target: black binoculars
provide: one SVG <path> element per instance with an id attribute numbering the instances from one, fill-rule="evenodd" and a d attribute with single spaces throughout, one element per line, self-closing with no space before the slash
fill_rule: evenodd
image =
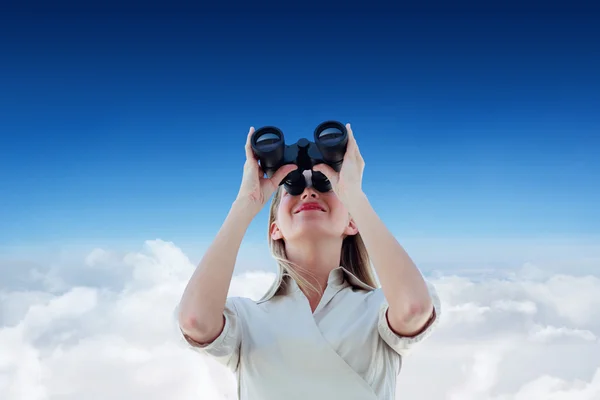
<path id="1" fill-rule="evenodd" d="M 306 187 L 306 181 L 302 171 L 309 170 L 317 164 L 325 163 L 337 172 L 340 171 L 346 150 L 348 139 L 347 131 L 345 125 L 337 121 L 327 121 L 318 125 L 314 131 L 314 143 L 303 137 L 294 144 L 286 145 L 283 132 L 279 128 L 272 126 L 261 127 L 253 133 L 251 140 L 251 146 L 254 153 L 257 158 L 264 173 L 270 178 L 282 166 L 288 164 L 295 164 L 298 168 L 287 175 L 281 182 L 288 193 L 292 195 L 300 195 Z M 320 192 L 326 192 L 332 189 L 328 179 L 322 173 L 313 171 L 312 176 L 313 187 Z"/>

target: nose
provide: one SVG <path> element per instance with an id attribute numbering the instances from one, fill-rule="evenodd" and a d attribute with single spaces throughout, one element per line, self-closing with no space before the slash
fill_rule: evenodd
<path id="1" fill-rule="evenodd" d="M 308 197 L 316 199 L 320 196 L 319 195 L 315 189 L 311 187 L 306 187 L 302 193 L 301 195 L 301 199 L 304 200 L 308 198 Z"/>

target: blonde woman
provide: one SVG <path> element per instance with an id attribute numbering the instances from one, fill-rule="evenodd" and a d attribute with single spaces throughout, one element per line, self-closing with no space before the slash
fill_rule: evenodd
<path id="1" fill-rule="evenodd" d="M 300 194 L 292 195 L 278 184 L 297 166 L 285 164 L 270 178 L 265 178 L 251 147 L 252 127 L 248 134 L 243 178 L 238 194 L 220 230 L 188 283 L 178 307 L 179 327 L 191 347 L 217 360 L 235 372 L 238 383 L 238 395 L 241 400 L 325 399 L 368 400 L 395 398 L 396 379 L 401 369 L 402 359 L 412 347 L 430 334 L 440 318 L 440 302 L 435 290 L 423 277 L 411 259 L 377 216 L 361 186 L 364 164 L 350 125 L 346 124 L 348 145 L 339 174 L 325 164 L 315 165 L 313 174 L 320 172 L 328 179 L 332 190 L 321 192 L 311 185 L 311 171 L 305 171 L 306 187 Z M 227 296 L 239 247 L 248 226 L 274 193 L 270 209 L 268 232 L 270 247 L 279 265 L 279 274 L 271 288 L 260 301 Z M 374 280 L 376 273 L 382 286 Z"/>

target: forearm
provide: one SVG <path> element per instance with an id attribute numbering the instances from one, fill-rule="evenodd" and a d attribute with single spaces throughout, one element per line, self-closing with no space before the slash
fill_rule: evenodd
<path id="1" fill-rule="evenodd" d="M 254 216 L 243 203 L 235 201 L 232 206 L 224 222 L 212 243 L 205 253 L 202 259 L 189 281 L 182 296 L 179 307 L 179 320 L 182 330 L 190 335 L 216 335 L 222 327 L 223 319 L 223 313 L 239 249 L 246 231 Z"/>
<path id="2" fill-rule="evenodd" d="M 345 201 L 351 215 L 357 226 L 380 281 L 384 295 L 389 305 L 388 318 L 396 322 L 395 325 L 404 329 L 417 329 L 426 322 L 432 311 L 432 301 L 426 283 L 418 269 L 408 254 L 391 233 L 373 209 L 365 194 L 361 192 L 357 195 L 349 196 L 349 200 Z"/>

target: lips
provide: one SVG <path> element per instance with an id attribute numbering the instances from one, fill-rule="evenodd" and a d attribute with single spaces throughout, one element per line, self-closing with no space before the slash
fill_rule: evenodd
<path id="1" fill-rule="evenodd" d="M 296 214 L 303 211 L 314 210 L 325 212 L 326 210 L 319 203 L 315 202 L 308 202 L 310 203 L 305 203 L 298 207 L 294 213 Z"/>

